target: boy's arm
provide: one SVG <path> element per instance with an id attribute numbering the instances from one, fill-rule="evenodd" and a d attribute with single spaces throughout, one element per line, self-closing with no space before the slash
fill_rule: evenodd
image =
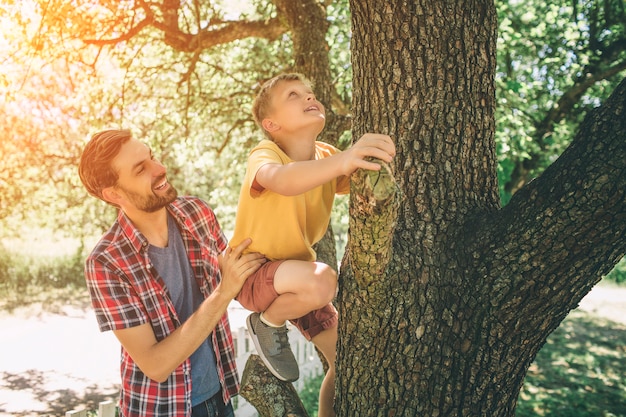
<path id="1" fill-rule="evenodd" d="M 389 163 L 395 155 L 395 147 L 389 136 L 385 135 L 367 133 L 360 138 L 358 142 L 347 150 L 319 160 L 298 161 L 283 165 L 279 164 L 265 164 L 257 172 L 255 180 L 263 189 L 267 189 L 282 195 L 289 196 L 301 194 L 340 176 L 349 176 L 358 168 L 377 171 L 381 169 L 380 164 L 366 160 L 369 156 Z"/>

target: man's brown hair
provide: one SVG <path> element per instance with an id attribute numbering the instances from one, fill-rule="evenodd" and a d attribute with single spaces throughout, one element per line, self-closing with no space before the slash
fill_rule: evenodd
<path id="1" fill-rule="evenodd" d="M 272 91 L 277 84 L 283 81 L 299 81 L 312 88 L 313 88 L 312 82 L 302 74 L 298 73 L 285 73 L 274 77 L 265 82 L 260 88 L 255 99 L 254 99 L 252 107 L 252 112 L 255 122 L 269 138 L 269 133 L 263 129 L 262 122 L 270 112 L 271 108 Z"/>
<path id="2" fill-rule="evenodd" d="M 119 175 L 111 165 L 112 160 L 117 156 L 123 144 L 129 141 L 132 136 L 129 130 L 112 130 L 102 131 L 93 135 L 85 147 L 81 156 L 78 170 L 81 181 L 90 194 L 104 201 L 102 194 L 102 189 L 116 185 Z"/>

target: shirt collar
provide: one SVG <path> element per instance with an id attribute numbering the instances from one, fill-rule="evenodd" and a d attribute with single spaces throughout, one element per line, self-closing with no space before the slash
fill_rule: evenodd
<path id="1" fill-rule="evenodd" d="M 122 210 L 119 210 L 118 215 L 118 222 L 123 232 L 135 250 L 138 252 L 143 248 L 148 247 L 149 243 L 143 234 L 136 228 L 132 222 Z M 166 207 L 168 211 L 174 218 L 180 227 L 187 229 L 186 224 L 187 217 L 185 215 L 176 204 L 178 198 Z"/>

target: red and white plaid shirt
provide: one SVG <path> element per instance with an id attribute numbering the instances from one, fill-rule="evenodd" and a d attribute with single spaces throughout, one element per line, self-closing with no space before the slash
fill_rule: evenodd
<path id="1" fill-rule="evenodd" d="M 111 228 L 100 240 L 86 262 L 85 275 L 92 302 L 101 331 L 127 328 L 150 323 L 159 342 L 180 326 L 174 307 L 162 280 L 151 263 L 148 254 L 149 243 L 120 210 L 118 218 Z M 146 377 L 126 351 L 122 347 L 121 358 L 121 376 L 122 382 L 120 404 L 121 414 L 127 417 L 170 416 L 191 416 L 191 372 L 189 359 L 185 360 L 170 376 L 167 381 L 160 383 Z M 180 197 L 167 207 L 177 222 L 197 282 L 203 295 L 207 298 L 221 279 L 217 256 L 227 247 L 227 241 L 211 208 L 202 200 L 192 197 Z M 236 367 L 234 345 L 226 313 L 211 336 L 217 360 L 217 367 L 225 403 L 238 392 L 239 386 Z"/>

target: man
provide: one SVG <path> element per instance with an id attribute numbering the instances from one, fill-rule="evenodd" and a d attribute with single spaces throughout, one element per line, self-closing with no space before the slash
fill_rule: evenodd
<path id="1" fill-rule="evenodd" d="M 265 257 L 256 253 L 242 254 L 251 241 L 247 239 L 235 248 L 227 248 L 227 242 L 211 208 L 202 200 L 192 197 L 177 197 L 177 192 L 167 179 L 165 167 L 153 156 L 149 148 L 125 130 L 107 130 L 94 135 L 84 149 L 79 166 L 80 178 L 89 193 L 120 209 L 117 220 L 100 240 L 86 261 L 86 280 L 101 331 L 112 330 L 122 345 L 120 414 L 128 417 L 165 416 L 233 416 L 230 398 L 238 393 L 238 384 L 233 343 L 226 312 L 230 302 L 239 292 L 247 277 L 263 264 Z"/>

